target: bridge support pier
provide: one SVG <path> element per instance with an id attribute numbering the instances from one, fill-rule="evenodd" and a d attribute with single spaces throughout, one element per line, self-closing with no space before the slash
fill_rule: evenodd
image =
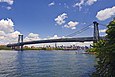
<path id="1" fill-rule="evenodd" d="M 23 43 L 23 35 L 19 35 L 18 38 L 18 43 Z M 17 47 L 20 48 L 17 50 L 23 51 L 23 45 Z"/>
<path id="2" fill-rule="evenodd" d="M 100 38 L 99 33 L 98 23 L 95 21 L 93 22 L 94 26 L 94 39 L 93 43 L 97 43 L 97 40 L 98 42 Z"/>
<path id="3" fill-rule="evenodd" d="M 21 45 L 20 50 L 23 51 L 23 45 Z"/>
<path id="4" fill-rule="evenodd" d="M 14 50 L 15 50 L 15 46 L 12 46 L 11 49 Z"/>

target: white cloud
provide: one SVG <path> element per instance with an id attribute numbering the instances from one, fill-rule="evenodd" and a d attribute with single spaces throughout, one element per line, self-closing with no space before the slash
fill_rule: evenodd
<path id="1" fill-rule="evenodd" d="M 16 39 L 17 38 L 19 34 L 22 34 L 18 31 L 14 31 L 14 32 L 8 34 L 8 37 L 12 39 L 12 38 Z"/>
<path id="2" fill-rule="evenodd" d="M 76 3 L 72 6 L 75 7 L 79 7 L 80 10 L 82 7 L 83 4 L 84 6 L 84 1 L 86 0 L 80 0 L 80 2 L 78 3 Z"/>
<path id="3" fill-rule="evenodd" d="M 7 5 L 3 6 L 5 5 L 0 6 L 1 7 L 7 9 L 7 10 L 11 10 L 12 9 L 11 5 L 13 5 L 14 1 L 15 0 L 0 0 L 0 3 L 7 3 L 9 5 L 5 6 Z"/>
<path id="4" fill-rule="evenodd" d="M 4 31 L 0 31 L 0 36 L 4 36 L 5 34 L 5 32 Z"/>
<path id="5" fill-rule="evenodd" d="M 16 43 L 18 40 L 18 35 L 21 34 L 19 31 L 14 31 L 14 32 L 7 34 L 6 33 L 5 39 L 6 43 Z"/>
<path id="6" fill-rule="evenodd" d="M 65 19 L 69 17 L 66 15 L 68 14 L 64 13 L 60 15 L 56 18 L 55 19 L 56 23 L 59 25 L 61 25 L 65 23 L 66 22 Z M 63 26 L 64 27 L 74 29 L 76 29 L 76 25 L 80 24 L 78 23 L 80 22 L 69 21 L 68 23 Z"/>
<path id="7" fill-rule="evenodd" d="M 69 17 L 66 15 L 68 14 L 64 13 L 60 15 L 56 18 L 55 19 L 56 23 L 59 25 L 61 25 L 65 23 L 65 19 Z"/>
<path id="8" fill-rule="evenodd" d="M 98 1 L 96 0 L 88 0 L 86 3 L 89 5 L 91 5 L 95 3 L 96 2 Z"/>
<path id="9" fill-rule="evenodd" d="M 107 29 L 102 29 L 98 31 L 100 32 L 98 33 L 105 33 Z"/>
<path id="10" fill-rule="evenodd" d="M 74 29 L 76 29 L 76 25 L 78 25 L 80 23 L 78 22 L 71 21 L 69 22 L 65 25 L 64 26 L 64 27 Z"/>
<path id="11" fill-rule="evenodd" d="M 9 6 L 5 8 L 8 10 L 11 10 L 13 8 Z"/>
<path id="12" fill-rule="evenodd" d="M 73 30 L 77 28 L 75 27 L 70 28 Z"/>
<path id="13" fill-rule="evenodd" d="M 25 40 L 23 41 L 29 41 L 40 40 L 39 35 L 40 34 L 29 33 L 29 35 L 23 39 Z"/>
<path id="14" fill-rule="evenodd" d="M 14 0 L 0 0 L 0 2 L 4 2 L 10 4 L 8 5 L 12 5 L 14 2 Z"/>
<path id="15" fill-rule="evenodd" d="M 4 20 L 6 19 L 2 19 L 1 21 L 0 19 L 0 31 L 4 31 L 6 33 L 13 32 L 14 30 L 14 26 L 13 28 L 14 24 L 13 21 L 10 19 Z"/>
<path id="16" fill-rule="evenodd" d="M 5 21 L 5 19 L 1 19 L 0 22 L 0 44 L 5 44 L 17 42 L 18 35 L 21 33 L 19 31 L 15 31 L 14 28 L 14 22 L 10 19 L 7 18 Z"/>
<path id="17" fill-rule="evenodd" d="M 4 8 L 8 10 L 11 10 L 13 8 L 10 6 L 2 6 L 0 7 Z"/>
<path id="18" fill-rule="evenodd" d="M 36 38 L 40 35 L 32 33 L 31 33 L 27 36 L 30 38 Z"/>
<path id="19" fill-rule="evenodd" d="M 96 0 L 79 0 L 81 1 L 76 3 L 72 6 L 75 7 L 79 7 L 80 11 L 82 7 L 82 6 L 86 5 L 90 5 L 89 6 L 94 4 L 94 3 L 98 1 Z"/>
<path id="20" fill-rule="evenodd" d="M 49 6 L 54 6 L 55 4 L 55 2 L 51 2 L 51 3 L 47 5 Z"/>
<path id="21" fill-rule="evenodd" d="M 57 35 L 52 36 L 54 37 L 50 37 L 47 39 L 57 39 L 62 38 Z"/>
<path id="22" fill-rule="evenodd" d="M 5 33 L 1 35 L 0 36 L 0 44 L 5 44 L 12 43 L 16 43 L 18 39 L 18 35 L 21 33 L 17 31 L 15 31 L 11 33 Z M 1 32 L 0 31 L 0 33 L 1 33 Z"/>
<path id="23" fill-rule="evenodd" d="M 115 6 L 111 7 L 113 8 L 107 8 L 103 10 L 101 10 L 97 13 L 96 18 L 97 16 L 98 20 L 102 21 L 112 17 L 113 16 L 115 16 Z"/>
<path id="24" fill-rule="evenodd" d="M 19 31 L 15 31 L 14 28 L 14 22 L 10 19 L 1 19 L 0 22 L 0 44 L 6 44 L 13 43 L 17 43 L 18 41 L 18 35 L 21 34 Z M 29 33 L 29 35 L 23 39 L 25 40 L 23 41 L 28 41 L 37 40 L 41 39 L 39 38 L 39 34 Z"/>

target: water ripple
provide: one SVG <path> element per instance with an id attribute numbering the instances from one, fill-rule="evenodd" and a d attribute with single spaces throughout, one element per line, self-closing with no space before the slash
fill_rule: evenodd
<path id="1" fill-rule="evenodd" d="M 24 52 L 16 51 L 11 51 L 7 52 L 3 51 L 0 51 L 0 77 L 89 77 L 89 75 L 96 69 L 94 68 L 95 62 L 95 57 L 94 55 L 84 54 L 78 54 L 74 53 L 77 51 L 51 51 L 53 52 L 47 51 L 22 51 Z"/>

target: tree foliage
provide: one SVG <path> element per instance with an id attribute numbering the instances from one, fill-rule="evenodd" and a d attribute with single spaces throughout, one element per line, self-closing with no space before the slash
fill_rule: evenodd
<path id="1" fill-rule="evenodd" d="M 8 48 L 8 47 L 4 45 L 0 45 L 0 50 L 11 50 L 11 48 Z"/>
<path id="2" fill-rule="evenodd" d="M 93 44 L 93 48 L 90 50 L 93 50 L 93 52 L 97 52 L 97 59 L 98 59 L 96 67 L 96 72 L 93 73 L 93 77 L 115 77 L 115 19 L 112 20 L 114 21 L 111 21 L 107 27 L 108 28 L 106 32 L 107 33 L 106 38 L 107 40 L 106 41 L 102 40 L 98 41 L 98 42 Z"/>

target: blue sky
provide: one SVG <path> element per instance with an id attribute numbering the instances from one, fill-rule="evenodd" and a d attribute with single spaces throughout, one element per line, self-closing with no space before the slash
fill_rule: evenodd
<path id="1" fill-rule="evenodd" d="M 9 33 L 12 33 L 18 30 L 17 34 L 20 33 L 24 35 L 27 38 L 30 33 L 37 34 L 38 34 L 39 38 L 43 38 L 52 37 L 55 35 L 61 36 L 59 37 L 65 36 L 73 32 L 77 31 L 82 28 L 90 24 L 94 21 L 96 21 L 103 24 L 106 24 L 112 20 L 115 16 L 115 0 L 4 0 L 0 0 L 0 20 L 8 21 L 10 18 L 13 24 L 12 26 L 14 29 L 15 30 Z M 76 37 L 83 36 L 91 36 L 93 32 L 91 27 L 91 29 L 90 29 L 79 35 L 74 36 Z M 105 27 L 101 26 L 100 25 L 100 30 L 104 31 Z M 10 34 L 5 32 L 4 31 L 3 28 L 2 28 L 0 30 L 6 34 Z M 109 14 L 111 10 L 112 12 L 113 13 Z M 3 27 L 3 23 L 2 26 L 0 24 L 0 27 L 2 27 Z M 104 33 L 100 33 L 103 35 L 104 35 Z M 109 8 L 109 10 L 106 9 Z M 62 14 L 62 19 L 61 17 Z M 58 19 L 61 18 L 60 20 Z M 56 19 L 57 17 L 57 21 Z"/>

